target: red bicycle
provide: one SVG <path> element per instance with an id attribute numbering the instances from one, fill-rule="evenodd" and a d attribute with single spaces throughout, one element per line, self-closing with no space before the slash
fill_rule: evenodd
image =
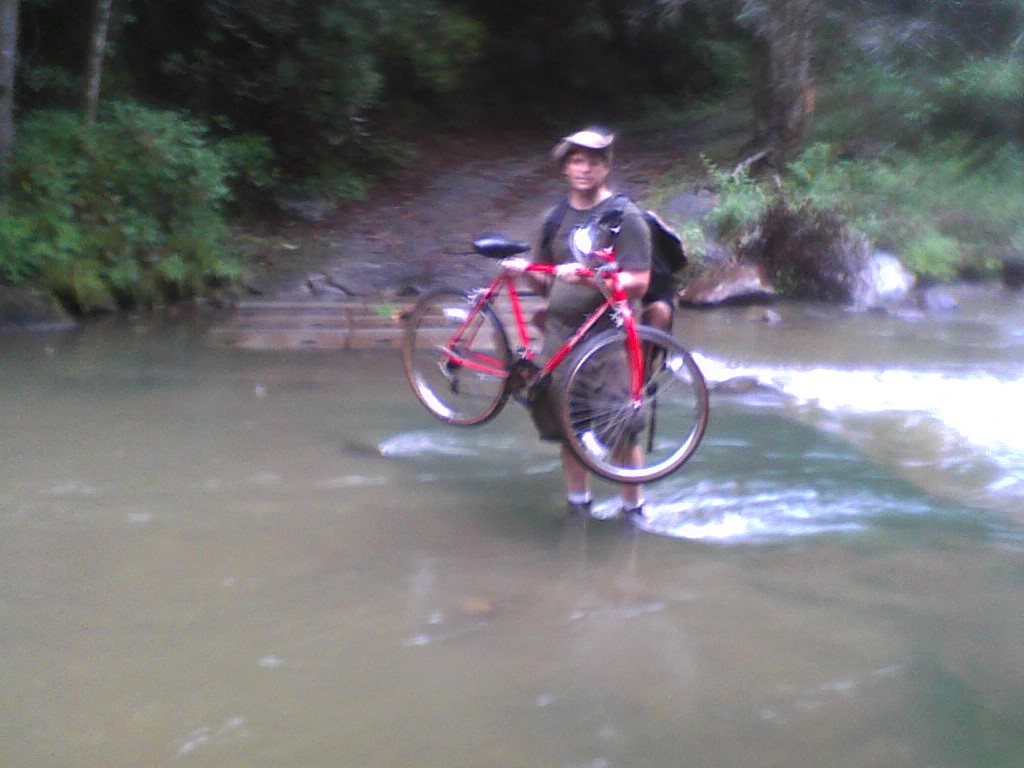
<path id="1" fill-rule="evenodd" d="M 569 369 L 555 395 L 560 398 L 560 416 L 569 447 L 585 465 L 603 477 L 623 484 L 657 481 L 679 468 L 696 450 L 704 434 L 710 412 L 706 381 L 690 353 L 672 335 L 636 322 L 625 292 L 620 288 L 613 246 L 591 252 L 585 232 L 582 251 L 589 254 L 587 276 L 600 276 L 605 299 L 561 349 L 543 366 L 537 366 L 533 341 L 514 278 L 501 273 L 484 288 L 469 293 L 443 288 L 424 295 L 406 316 L 403 356 L 405 371 L 416 396 L 429 411 L 446 423 L 465 426 L 486 423 L 500 412 L 510 396 L 526 404 L 539 387 L 550 386 L 552 373 L 568 359 Z M 503 259 L 529 251 L 529 244 L 498 236 L 488 236 L 474 241 L 474 251 L 488 258 Z M 514 348 L 496 307 L 501 295 L 507 295 L 517 342 Z M 589 333 L 607 312 L 614 321 L 612 329 L 588 337 Z M 553 274 L 554 266 L 533 263 L 528 270 Z"/>

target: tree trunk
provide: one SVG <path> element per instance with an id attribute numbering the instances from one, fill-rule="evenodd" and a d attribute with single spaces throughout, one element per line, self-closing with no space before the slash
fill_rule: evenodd
<path id="1" fill-rule="evenodd" d="M 764 0 L 760 5 L 755 30 L 756 38 L 753 58 L 754 86 L 753 100 L 756 140 L 761 147 L 770 147 L 774 155 L 784 157 L 793 155 L 803 147 L 808 135 L 815 106 L 815 91 L 811 71 L 815 26 L 819 12 L 819 0 Z"/>
<path id="2" fill-rule="evenodd" d="M 94 123 L 97 116 L 104 58 L 110 22 L 113 0 L 96 0 L 95 11 L 87 67 L 85 102 L 86 121 L 90 124 Z"/>
<path id="3" fill-rule="evenodd" d="M 12 155 L 15 141 L 14 109 L 15 105 L 14 89 L 17 54 L 19 0 L 0 0 L 0 194 L 6 194 L 9 188 Z"/>

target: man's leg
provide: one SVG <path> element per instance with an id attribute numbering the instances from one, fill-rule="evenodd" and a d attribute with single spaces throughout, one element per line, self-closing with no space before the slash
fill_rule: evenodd
<path id="1" fill-rule="evenodd" d="M 644 304 L 641 313 L 641 322 L 658 329 L 669 333 L 671 332 L 673 315 L 673 309 L 670 303 L 664 300 L 657 300 L 648 304 Z"/>
<path id="2" fill-rule="evenodd" d="M 667 333 L 671 333 L 673 322 L 673 308 L 670 300 L 660 299 L 643 304 L 641 312 L 641 323 L 645 324 Z M 643 491 L 641 485 L 623 485 L 621 492 L 623 511 L 633 516 L 643 516 Z M 631 453 L 630 457 L 632 466 L 640 466 L 644 459 L 642 445 L 635 445 L 626 449 Z"/>
<path id="3" fill-rule="evenodd" d="M 621 484 L 620 489 L 621 504 L 623 512 L 642 515 L 643 499 L 643 487 L 638 484 Z M 628 464 L 635 467 L 640 466 L 643 462 L 643 448 L 639 445 L 631 445 L 620 449 L 624 454 Z"/>
<path id="4" fill-rule="evenodd" d="M 561 444 L 561 460 L 565 482 L 569 512 L 573 514 L 589 514 L 592 498 L 589 486 L 589 471 L 565 444 Z"/>
<path id="5" fill-rule="evenodd" d="M 589 495 L 589 471 L 577 458 L 573 452 L 564 443 L 561 447 L 561 459 L 567 494 L 571 497 L 577 495 Z"/>

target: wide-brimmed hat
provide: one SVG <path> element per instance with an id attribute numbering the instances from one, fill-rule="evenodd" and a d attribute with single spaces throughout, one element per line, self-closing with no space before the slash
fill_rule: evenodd
<path id="1" fill-rule="evenodd" d="M 576 147 L 599 152 L 609 160 L 611 156 L 611 148 L 615 138 L 614 134 L 603 129 L 597 128 L 588 128 L 572 134 L 561 139 L 552 151 L 552 155 L 559 163 L 563 162 L 568 154 Z"/>

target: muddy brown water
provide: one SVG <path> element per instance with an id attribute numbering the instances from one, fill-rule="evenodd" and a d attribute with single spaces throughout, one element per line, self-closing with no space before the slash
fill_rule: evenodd
<path id="1" fill-rule="evenodd" d="M 933 323 L 782 307 L 780 324 L 764 325 L 739 310 L 683 315 L 677 332 L 696 349 L 715 388 L 709 436 L 692 462 L 649 491 L 650 528 L 636 533 L 614 520 L 615 490 L 600 484 L 594 519 L 564 520 L 556 455 L 537 441 L 518 406 L 481 429 L 445 429 L 411 397 L 394 350 L 240 350 L 212 344 L 205 328 L 152 322 L 96 324 L 62 336 L 0 335 L 0 661 L 3 678 L 0 759 L 3 766 L 556 766 L 1010 767 L 1024 762 L 1024 543 L 1018 518 L 1024 458 L 1012 437 L 1024 344 L 1020 299 L 992 293 Z"/>

